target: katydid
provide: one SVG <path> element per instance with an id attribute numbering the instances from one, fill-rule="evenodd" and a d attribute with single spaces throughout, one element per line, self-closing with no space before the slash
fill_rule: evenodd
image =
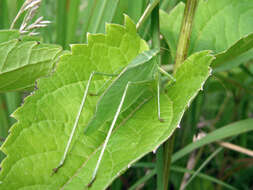
<path id="1" fill-rule="evenodd" d="M 118 117 L 120 113 L 124 112 L 126 110 L 138 100 L 147 89 L 147 84 L 157 82 L 158 115 L 158 119 L 162 122 L 163 121 L 160 115 L 160 103 L 159 105 L 160 97 L 159 80 L 157 80 L 160 71 L 174 81 L 176 80 L 158 65 L 156 61 L 156 56 L 160 50 L 158 49 L 151 49 L 140 54 L 128 64 L 112 82 L 109 86 L 103 93 L 100 97 L 97 104 L 95 113 L 93 117 L 85 128 L 85 134 L 89 134 L 93 132 L 102 126 L 105 122 L 113 120 L 112 122 L 104 143 L 100 154 L 92 177 L 91 184 L 94 180 L 105 150 L 106 146 L 108 142 Z M 89 78 L 78 113 L 70 136 L 62 159 L 58 167 L 54 169 L 55 173 L 63 165 L 71 142 L 75 131 L 78 124 L 79 119 L 87 97 L 90 84 L 93 77 L 95 75 L 115 76 L 115 74 L 109 74 L 96 72 L 92 72 Z"/>

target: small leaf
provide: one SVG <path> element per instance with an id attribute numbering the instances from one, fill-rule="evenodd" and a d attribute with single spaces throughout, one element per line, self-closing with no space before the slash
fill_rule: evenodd
<path id="1" fill-rule="evenodd" d="M 57 45 L 41 44 L 35 41 L 31 41 L 30 42 L 31 38 L 27 38 L 17 39 L 19 36 L 17 31 L 0 31 L 0 39 L 3 41 L 0 44 L 0 92 L 13 91 L 18 91 L 32 89 L 34 86 L 35 80 L 41 77 L 49 75 L 52 71 L 55 63 L 55 60 L 62 50 L 60 46 Z"/>
<path id="2" fill-rule="evenodd" d="M 196 13 L 190 42 L 189 55 L 202 50 L 211 50 L 218 56 L 214 63 L 215 70 L 220 71 L 229 69 L 253 58 L 252 48 L 253 44 L 252 36 L 253 30 L 252 16 L 253 8 L 253 1 L 249 0 L 237 1 L 239 0 L 228 0 L 210 1 L 200 0 Z M 183 3 L 179 3 L 169 14 L 161 10 L 160 12 L 161 32 L 165 38 L 171 50 L 173 58 L 175 57 L 176 49 L 185 5 Z"/>
<path id="3" fill-rule="evenodd" d="M 213 61 L 212 66 L 214 69 L 214 71 L 222 71 L 231 69 L 233 67 L 239 66 L 239 65 L 248 61 L 253 58 L 252 56 L 253 54 L 253 33 L 250 34 L 242 38 L 238 41 L 235 44 L 225 51 L 218 54 L 216 54 L 216 59 Z"/>

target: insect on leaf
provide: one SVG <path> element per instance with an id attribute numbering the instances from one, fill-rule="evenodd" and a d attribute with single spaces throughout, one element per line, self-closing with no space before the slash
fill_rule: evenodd
<path id="1" fill-rule="evenodd" d="M 89 96 L 80 118 L 79 124 L 69 151 L 65 164 L 56 174 L 52 175 L 52 169 L 57 166 L 60 160 L 70 133 L 72 129 L 88 79 L 92 71 L 96 71 L 108 73 L 113 73 L 128 64 L 139 54 L 149 47 L 138 35 L 134 24 L 126 15 L 125 20 L 125 26 L 110 24 L 106 27 L 107 34 L 88 35 L 88 45 L 72 45 L 70 54 L 62 56 L 55 72 L 52 76 L 38 80 L 38 89 L 33 95 L 26 98 L 24 105 L 15 112 L 14 116 L 18 121 L 11 129 L 10 134 L 1 149 L 7 156 L 1 165 L 2 169 L 0 173 L 0 190 L 27 189 L 31 190 L 44 189 L 53 190 L 57 189 L 72 190 L 83 190 L 90 181 L 103 143 L 107 134 L 109 123 L 106 123 L 100 128 L 89 136 L 84 134 L 84 128 L 92 117 L 99 97 Z M 95 180 L 90 189 L 104 189 L 133 163 L 149 152 L 155 149 L 170 136 L 177 127 L 187 106 L 202 87 L 204 82 L 210 74 L 209 66 L 213 58 L 209 52 L 205 51 L 193 55 L 187 59 L 183 65 L 179 67 L 175 76 L 177 82 L 168 87 L 168 94 L 161 94 L 161 115 L 167 122 L 161 123 L 157 118 L 156 99 L 153 94 L 147 91 L 138 102 L 125 112 L 121 114 L 110 139 Z M 91 92 L 96 92 L 105 82 L 104 77 L 97 77 L 91 84 Z"/>

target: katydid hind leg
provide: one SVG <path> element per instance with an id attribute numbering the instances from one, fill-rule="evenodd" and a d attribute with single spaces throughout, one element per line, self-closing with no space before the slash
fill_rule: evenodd
<path id="1" fill-rule="evenodd" d="M 92 185 L 96 178 L 97 172 L 99 168 L 101 161 L 105 151 L 105 149 L 107 145 L 111 135 L 116 122 L 122 108 L 127 92 L 128 88 L 131 83 L 132 82 L 128 82 L 125 88 L 120 102 L 115 115 L 112 122 L 109 130 L 104 143 L 101 151 L 95 168 L 93 173 L 91 181 L 87 186 L 90 187 Z"/>
<path id="2" fill-rule="evenodd" d="M 163 74 L 173 81 L 174 82 L 177 80 L 171 75 L 164 70 L 159 66 L 158 67 L 158 72 L 159 70 L 158 75 L 157 90 L 157 97 L 158 113 L 158 118 L 160 122 L 164 122 L 164 119 L 162 118 L 161 117 L 160 101 L 160 96 L 161 92 L 160 87 L 160 80 L 161 76 L 159 75 Z"/>
<path id="3" fill-rule="evenodd" d="M 165 71 L 162 67 L 158 66 L 158 71 L 166 76 L 174 82 L 176 81 L 176 80 L 172 75 Z"/>
<path id="4" fill-rule="evenodd" d="M 157 88 L 157 105 L 158 119 L 160 122 L 164 122 L 164 119 L 162 118 L 161 117 L 160 100 L 160 73 L 158 73 Z"/>
<path id="5" fill-rule="evenodd" d="M 70 136 L 67 142 L 67 144 L 65 148 L 63 156 L 60 162 L 57 167 L 53 169 L 53 172 L 56 173 L 63 165 L 66 159 L 67 154 L 69 150 L 70 146 L 71 143 L 79 121 L 81 113 L 85 104 L 87 96 L 91 81 L 94 76 L 95 75 L 99 75 L 112 76 L 109 74 L 102 73 L 96 72 L 94 70 L 89 77 L 85 90 L 83 96 L 82 101 L 80 105 L 79 110 L 76 117 L 75 122 L 72 129 Z"/>

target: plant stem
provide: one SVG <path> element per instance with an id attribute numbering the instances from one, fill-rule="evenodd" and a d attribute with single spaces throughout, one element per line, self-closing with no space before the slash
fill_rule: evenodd
<path id="1" fill-rule="evenodd" d="M 136 28 L 139 29 L 141 25 L 142 25 L 153 10 L 156 6 L 157 8 L 157 4 L 159 7 L 159 4 L 160 0 L 153 0 L 153 1 L 151 0 L 151 3 L 148 5 L 143 14 L 136 25 Z M 159 15 L 159 12 L 158 13 Z"/>
<path id="2" fill-rule="evenodd" d="M 193 21 L 196 10 L 197 4 L 198 4 L 198 0 L 187 0 L 186 6 L 185 8 L 184 15 L 181 28 L 180 35 L 178 43 L 176 57 L 175 62 L 175 66 L 173 72 L 174 73 L 175 73 L 177 69 L 183 62 L 186 58 L 187 56 L 190 39 L 192 29 Z M 168 189 L 169 176 L 171 161 L 171 157 L 173 152 L 175 136 L 175 132 L 174 132 L 170 139 L 167 140 L 164 144 L 164 148 L 165 152 L 164 157 L 164 167 L 165 165 L 163 172 L 164 184 L 163 189 L 166 190 Z"/>
<path id="3" fill-rule="evenodd" d="M 165 142 L 163 146 L 164 150 L 164 160 L 163 158 L 164 162 L 163 175 L 163 189 L 166 190 L 168 189 L 169 180 L 170 172 L 171 159 L 174 145 L 175 133 L 173 133 L 173 134 L 170 139 L 169 139 Z"/>
<path id="4" fill-rule="evenodd" d="M 156 5 L 151 13 L 152 36 L 152 48 L 159 48 L 160 50 L 160 36 L 159 17 L 159 0 L 157 4 L 156 0 Z M 163 160 L 163 146 L 160 146 L 157 151 L 156 156 L 156 161 L 157 179 L 157 188 L 158 190 L 163 189 L 163 167 L 164 169 Z M 160 65 L 160 55 L 158 55 L 157 58 L 157 64 Z M 158 73 L 158 82 L 160 77 Z M 159 92 L 159 88 L 158 86 L 158 90 Z M 158 85 L 159 87 L 159 84 Z"/>
<path id="5" fill-rule="evenodd" d="M 188 53 L 188 49 L 190 42 L 190 38 L 192 29 L 193 21 L 197 6 L 198 2 L 198 0 L 187 0 L 186 6 L 185 8 L 184 15 L 181 28 L 180 35 L 178 43 L 175 61 L 174 73 L 175 73 L 177 69 L 183 62 L 186 58 Z"/>

